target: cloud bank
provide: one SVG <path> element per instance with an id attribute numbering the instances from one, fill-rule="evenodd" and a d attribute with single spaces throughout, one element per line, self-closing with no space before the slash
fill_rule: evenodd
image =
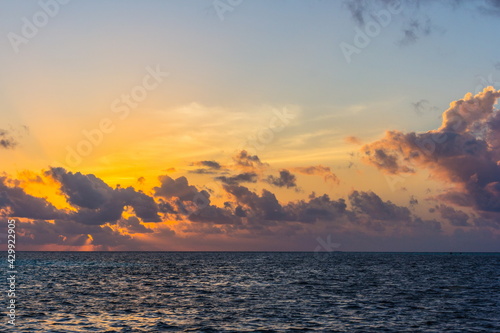
<path id="1" fill-rule="evenodd" d="M 313 192 L 306 198 L 284 202 L 275 194 L 287 191 L 304 192 L 300 188 L 309 176 L 320 176 L 327 183 L 337 185 L 341 182 L 330 167 L 322 165 L 298 166 L 276 169 L 256 156 L 240 150 L 233 158 L 231 163 L 224 165 L 214 160 L 199 161 L 188 164 L 201 169 L 210 182 L 201 187 L 194 186 L 186 176 L 158 175 L 157 184 L 146 191 L 144 177 L 133 176 L 144 191 L 131 187 L 111 186 L 98 176 L 52 167 L 39 174 L 32 172 L 23 174 L 24 180 L 0 176 L 0 216 L 19 219 L 19 244 L 26 249 L 149 250 L 290 250 L 315 251 L 319 235 L 341 244 L 341 250 L 374 251 L 498 251 L 500 223 L 500 113 L 495 107 L 500 92 L 490 87 L 476 95 L 468 94 L 456 101 L 444 112 L 441 126 L 434 130 L 423 132 L 388 131 L 381 139 L 362 146 L 363 160 L 384 173 L 396 175 L 427 171 L 433 179 L 447 184 L 445 191 L 419 201 L 414 195 L 409 195 L 407 205 L 399 205 L 370 190 L 351 189 L 344 197 L 333 198 L 328 192 L 318 195 Z M 48 197 L 39 197 L 28 193 L 24 186 L 26 182 L 54 185 L 56 194 L 66 202 L 66 208 L 57 208 Z M 423 215 L 418 212 L 422 203 L 431 200 L 437 202 Z"/>
<path id="2" fill-rule="evenodd" d="M 449 108 L 444 112 L 441 126 L 435 130 L 418 133 L 413 132 L 405 133 L 398 131 L 388 131 L 382 139 L 368 144 L 362 147 L 365 160 L 387 174 L 394 174 L 415 173 L 419 169 L 425 169 L 435 179 L 454 185 L 454 188 L 440 195 L 439 199 L 464 207 L 470 207 L 485 217 L 500 217 L 500 112 L 495 108 L 500 92 L 490 86 L 474 96 L 470 93 L 466 94 L 463 98 L 451 103 Z"/>

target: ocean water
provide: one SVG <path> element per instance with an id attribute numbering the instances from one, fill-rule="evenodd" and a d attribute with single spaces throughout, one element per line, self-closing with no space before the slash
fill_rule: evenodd
<path id="1" fill-rule="evenodd" d="M 197 252 L 114 252 L 89 253 L 67 252 L 17 252 L 17 325 L 12 329 L 4 315 L 0 327 L 1 332 L 300 332 L 500 332 L 500 254 L 412 254 L 382 253 L 284 253 L 262 252 L 257 253 Z"/>

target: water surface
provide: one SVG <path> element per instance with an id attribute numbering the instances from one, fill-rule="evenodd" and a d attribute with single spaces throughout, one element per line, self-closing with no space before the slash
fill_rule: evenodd
<path id="1" fill-rule="evenodd" d="M 18 316 L 16 329 L 7 326 L 7 317 L 0 324 L 1 331 L 27 332 L 294 332 L 500 332 L 499 298 L 500 292 L 500 255 L 490 254 L 305 253 L 149 252 L 19 252 L 17 256 L 18 274 Z"/>

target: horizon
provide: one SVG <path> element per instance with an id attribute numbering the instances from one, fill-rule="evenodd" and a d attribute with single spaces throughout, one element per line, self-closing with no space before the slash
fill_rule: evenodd
<path id="1" fill-rule="evenodd" d="M 83 253 L 124 253 L 128 252 L 153 253 L 300 253 L 323 254 L 353 253 L 394 254 L 496 254 L 500 254 L 500 252 L 411 252 L 389 251 L 380 252 L 374 251 L 340 251 L 340 250 L 328 252 L 328 251 L 319 252 L 311 251 L 240 251 L 236 250 L 216 251 L 178 251 L 172 250 L 166 251 L 156 250 L 158 251 L 138 250 L 100 250 L 102 251 L 96 250 L 89 251 L 81 250 L 38 250 L 26 251 L 20 250 L 19 253 L 26 252 L 52 252 L 56 253 L 60 252 Z"/>

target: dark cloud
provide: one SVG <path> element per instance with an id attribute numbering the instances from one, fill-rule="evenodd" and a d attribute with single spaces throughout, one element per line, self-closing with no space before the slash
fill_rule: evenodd
<path id="1" fill-rule="evenodd" d="M 57 220 L 53 223 L 40 220 L 28 222 L 18 222 L 17 225 L 23 234 L 17 234 L 23 246 L 41 245 L 52 244 L 71 247 L 80 247 L 86 245 L 92 245 L 99 250 L 107 250 L 119 248 L 124 250 L 132 248 L 139 249 L 144 245 L 135 240 L 130 235 L 125 235 L 106 226 L 90 225 L 81 224 L 71 220 Z"/>
<path id="2" fill-rule="evenodd" d="M 209 160 L 205 160 L 203 161 L 199 161 L 192 163 L 191 162 L 191 166 L 201 166 L 204 168 L 200 168 L 193 170 L 188 171 L 189 173 L 198 174 L 215 174 L 220 173 L 222 167 L 218 162 Z"/>
<path id="3" fill-rule="evenodd" d="M 173 205 L 169 202 L 166 201 L 161 198 L 159 198 L 158 208 L 159 212 L 170 214 L 176 214 L 177 212 Z"/>
<path id="4" fill-rule="evenodd" d="M 413 208 L 414 207 L 419 204 L 419 201 L 412 195 L 410 198 L 409 202 L 409 206 Z"/>
<path id="5" fill-rule="evenodd" d="M 214 169 L 217 170 L 221 169 L 221 165 L 217 162 L 215 161 L 206 160 L 204 161 L 199 161 L 192 164 L 195 165 L 206 167 L 210 169 Z"/>
<path id="6" fill-rule="evenodd" d="M 348 9 L 351 14 L 352 18 L 355 22 L 356 24 L 360 25 L 364 25 L 365 23 L 365 14 L 366 8 L 369 2 L 368 1 L 360 0 L 352 0 L 348 1 L 344 1 L 344 6 Z"/>
<path id="7" fill-rule="evenodd" d="M 271 192 L 265 190 L 259 195 L 241 186 L 225 186 L 226 191 L 235 197 L 235 201 L 238 205 L 233 214 L 247 219 L 249 223 L 240 225 L 239 229 L 246 228 L 262 235 L 274 233 L 275 228 L 280 228 L 284 232 L 294 234 L 303 230 L 299 223 L 312 224 L 323 224 L 330 225 L 338 230 L 351 230 L 356 229 L 378 233 L 394 233 L 398 234 L 405 233 L 415 233 L 420 235 L 441 233 L 441 224 L 435 220 L 426 220 L 413 216 L 408 208 L 397 205 L 389 201 L 383 201 L 379 196 L 372 192 L 363 192 L 355 191 L 348 195 L 352 210 L 347 209 L 347 205 L 344 199 L 332 200 L 326 194 L 319 196 L 311 195 L 308 201 L 302 200 L 283 205 L 279 203 Z"/>
<path id="8" fill-rule="evenodd" d="M 470 217 L 474 226 L 481 228 L 491 228 L 495 229 L 500 230 L 500 220 L 498 220 L 497 216 L 493 216 L 492 218 L 485 218 L 481 217 L 475 218 Z"/>
<path id="9" fill-rule="evenodd" d="M 224 202 L 223 208 L 208 204 L 193 210 L 196 205 L 192 200 L 180 200 L 187 187 L 189 194 L 195 194 L 187 181 L 167 180 L 162 185 L 174 185 L 176 192 L 180 197 L 170 192 L 168 197 L 157 197 L 157 203 L 150 197 L 131 188 L 118 188 L 112 189 L 95 176 L 67 172 L 63 170 L 51 170 L 61 181 L 61 191 L 74 202 L 88 203 L 88 197 L 72 193 L 78 188 L 85 188 L 90 195 L 89 186 L 108 199 L 100 205 L 95 204 L 90 208 L 75 205 L 77 212 L 61 212 L 51 208 L 61 215 L 50 216 L 54 222 L 44 221 L 38 217 L 29 222 L 20 222 L 20 236 L 24 246 L 37 246 L 49 244 L 72 247 L 93 245 L 98 250 L 119 249 L 153 249 L 154 245 L 133 236 L 137 234 L 147 234 L 156 239 L 167 239 L 174 242 L 190 242 L 193 249 L 212 235 L 217 236 L 211 249 L 222 249 L 216 245 L 225 246 L 232 243 L 232 249 L 243 249 L 237 244 L 247 244 L 245 249 L 291 249 L 314 250 L 316 246 L 314 232 L 335 234 L 337 239 L 341 239 L 343 248 L 355 250 L 433 249 L 430 245 L 451 242 L 442 234 L 440 222 L 433 220 L 425 220 L 412 215 L 409 209 L 384 200 L 373 192 L 354 191 L 347 197 L 351 209 L 343 198 L 333 200 L 326 194 L 319 196 L 311 194 L 308 199 L 281 204 L 272 192 L 265 190 L 258 194 L 241 185 L 223 185 L 231 199 Z M 168 227 L 161 225 L 153 230 L 148 228 L 142 223 L 156 211 L 165 214 L 170 221 L 178 219 L 180 231 L 192 235 L 179 237 Z M 442 217 L 454 225 L 462 225 L 464 213 L 438 205 Z M 470 218 L 476 227 L 500 227 L 487 218 Z M 11 204 L 5 188 L 16 188 L 4 185 L 1 189 L 0 206 L 9 209 Z M 137 216 L 122 217 L 124 206 L 132 206 Z M 486 241 L 488 249 L 494 244 L 490 234 L 476 239 Z M 86 219 L 103 221 L 106 214 L 113 215 L 108 223 L 89 223 Z M 21 202 L 26 202 L 26 197 L 15 192 Z M 122 234 L 119 229 L 123 229 L 132 235 Z M 488 190 L 495 191 L 497 187 L 493 186 Z M 468 234 L 459 234 L 464 237 Z"/>
<path id="10" fill-rule="evenodd" d="M 83 246 L 87 240 L 90 229 L 83 231 L 80 228 L 80 224 L 69 221 L 63 222 L 59 220 L 54 223 L 52 223 L 42 220 L 36 220 L 29 222 L 22 222 L 16 223 L 16 227 L 22 230 L 22 234 L 17 236 L 20 238 L 19 243 L 26 245 L 64 244 L 71 246 Z M 100 229 L 93 229 L 92 231 L 100 232 Z"/>
<path id="11" fill-rule="evenodd" d="M 17 146 L 18 143 L 17 143 L 16 139 L 12 136 L 10 132 L 6 130 L 0 129 L 0 147 L 7 149 L 11 149 Z"/>
<path id="12" fill-rule="evenodd" d="M 279 178 L 272 175 L 268 176 L 266 180 L 269 184 L 279 187 L 293 188 L 297 188 L 296 180 L 296 176 L 290 173 L 291 172 L 283 168 L 280 172 Z"/>
<path id="13" fill-rule="evenodd" d="M 496 0 L 485 0 L 482 4 L 478 6 L 480 13 L 487 15 L 492 15 L 499 16 L 500 14 L 500 1 Z"/>
<path id="14" fill-rule="evenodd" d="M 160 181 L 162 186 L 154 188 L 155 196 L 163 197 L 169 199 L 175 197 L 179 198 L 183 202 L 187 201 L 196 202 L 203 196 L 208 200 L 210 196 L 208 192 L 204 190 L 200 191 L 194 186 L 189 184 L 187 178 L 183 176 L 176 179 L 173 179 L 167 175 L 159 176 Z"/>
<path id="15" fill-rule="evenodd" d="M 145 222 L 160 222 L 157 205 L 153 198 L 131 187 L 125 188 L 112 188 L 95 176 L 91 174 L 84 175 L 79 172 L 75 173 L 69 172 L 62 168 L 52 168 L 45 173 L 61 184 L 60 190 L 66 197 L 69 203 L 78 208 L 77 212 L 72 214 L 71 218 L 81 223 L 98 225 L 106 223 L 114 223 L 121 218 L 123 211 L 126 206 L 131 206 L 134 210 L 135 214 Z"/>
<path id="16" fill-rule="evenodd" d="M 437 29 L 442 30 L 437 27 L 433 25 L 430 19 L 427 15 L 424 14 L 413 18 L 409 21 L 404 23 L 402 29 L 402 36 L 398 42 L 399 45 L 404 46 L 412 44 L 416 42 L 420 38 L 428 36 Z"/>
<path id="17" fill-rule="evenodd" d="M 442 229 L 441 223 L 435 220 L 425 220 L 419 217 L 414 217 L 414 218 L 408 221 L 406 225 L 407 226 L 411 228 L 415 235 L 419 234 L 418 233 L 439 235 L 441 233 Z"/>
<path id="18" fill-rule="evenodd" d="M 153 230 L 150 229 L 144 226 L 138 218 L 134 216 L 131 216 L 130 218 L 124 219 L 119 220 L 117 224 L 119 227 L 124 228 L 130 233 L 153 233 Z"/>
<path id="19" fill-rule="evenodd" d="M 437 208 L 442 218 L 443 218 L 449 221 L 452 225 L 457 226 L 469 226 L 468 220 L 469 216 L 465 213 L 461 211 L 456 210 L 452 207 L 441 204 Z"/>
<path id="20" fill-rule="evenodd" d="M 394 8 L 393 12 L 402 11 L 398 14 L 392 14 L 390 23 L 394 21 L 394 16 L 399 16 L 395 26 L 400 30 L 401 36 L 397 42 L 398 45 L 403 46 L 412 44 L 425 37 L 437 32 L 445 32 L 444 28 L 435 24 L 428 15 L 436 9 L 431 7 L 437 4 L 443 5 L 450 10 L 458 10 L 465 4 L 469 4 L 469 2 L 452 0 L 438 2 L 418 0 L 344 0 L 344 6 L 349 12 L 354 23 L 360 27 L 364 27 L 369 22 L 378 20 L 377 11 L 386 10 L 390 7 Z M 473 1 L 473 10 L 482 15 L 495 16 L 500 15 L 500 4 L 498 0 Z M 470 6 L 464 7 L 464 10 L 470 11 Z"/>
<path id="21" fill-rule="evenodd" d="M 419 115 L 423 115 L 424 111 L 429 103 L 429 101 L 424 99 L 422 99 L 416 102 L 412 102 L 411 104 L 413 107 L 415 112 Z"/>
<path id="22" fill-rule="evenodd" d="M 136 216 L 143 220 L 145 222 L 160 222 L 161 220 L 158 214 L 158 208 L 157 204 L 153 198 L 147 195 L 141 191 L 137 191 L 131 187 L 127 187 L 129 188 L 115 190 L 118 192 L 117 197 L 121 199 L 124 205 L 132 207 Z"/>
<path id="23" fill-rule="evenodd" d="M 0 177 L 0 209 L 8 209 L 8 215 L 12 217 L 49 220 L 60 218 L 64 216 L 65 212 L 61 211 L 56 208 L 44 198 L 35 197 L 26 193 L 23 189 L 17 186 L 12 187 L 7 185 L 7 179 L 4 177 Z"/>
<path id="24" fill-rule="evenodd" d="M 358 214 L 363 214 L 374 220 L 389 221 L 411 221 L 411 211 L 406 207 L 397 206 L 390 201 L 384 201 L 376 194 L 372 192 L 364 192 L 354 191 L 349 195 L 349 199 L 353 211 Z"/>
<path id="25" fill-rule="evenodd" d="M 209 205 L 189 215 L 189 220 L 195 222 L 207 222 L 215 225 L 224 224 L 239 224 L 240 220 L 239 216 L 233 215 L 234 214 L 226 209 L 217 207 L 213 205 Z"/>
<path id="26" fill-rule="evenodd" d="M 110 223 L 114 224 L 121 218 L 123 213 L 125 204 L 122 201 L 115 197 L 113 197 L 109 200 L 108 200 L 97 209 L 80 208 L 76 213 L 72 214 L 71 218 L 78 222 L 83 224 L 96 225 L 101 225 L 106 223 Z"/>
<path id="27" fill-rule="evenodd" d="M 450 190 L 446 192 L 438 195 L 435 197 L 439 200 L 450 203 L 456 205 L 464 207 L 470 206 L 470 204 L 473 200 L 473 199 L 469 194 L 453 190 Z"/>
<path id="28" fill-rule="evenodd" d="M 247 215 L 246 216 L 246 212 L 239 204 L 235 209 L 234 214 L 239 217 L 246 217 Z"/>
<path id="29" fill-rule="evenodd" d="M 411 44 L 415 42 L 420 38 L 430 35 L 436 29 L 442 30 L 435 26 L 430 19 L 425 10 L 423 10 L 422 1 L 408 0 L 346 0 L 343 5 L 350 13 L 355 24 L 363 28 L 368 22 L 373 21 L 380 24 L 380 12 L 384 11 L 390 16 L 388 24 L 394 21 L 394 17 L 398 16 L 397 24 L 402 36 L 397 43 L 402 46 Z"/>
<path id="30" fill-rule="evenodd" d="M 199 168 L 194 170 L 190 170 L 187 172 L 194 174 L 210 174 L 208 175 L 218 174 L 218 172 L 211 169 Z"/>
<path id="31" fill-rule="evenodd" d="M 435 106 L 431 106 L 429 101 L 425 99 L 422 99 L 416 102 L 412 102 L 411 105 L 413 108 L 415 113 L 420 116 L 424 115 L 427 112 L 434 112 L 439 110 L 440 109 Z"/>
<path id="32" fill-rule="evenodd" d="M 285 212 L 273 193 L 270 192 L 264 189 L 260 196 L 243 186 L 233 185 L 224 185 L 224 189 L 235 198 L 236 202 L 243 207 L 246 208 L 246 215 L 263 220 L 284 220 L 286 216 Z"/>
<path id="33" fill-rule="evenodd" d="M 239 174 L 232 176 L 223 176 L 215 177 L 215 180 L 221 181 L 223 183 L 229 185 L 236 185 L 242 183 L 256 183 L 257 181 L 257 174 L 253 172 L 246 172 L 244 173 Z"/>
<path id="34" fill-rule="evenodd" d="M 362 151 L 365 155 L 364 159 L 389 174 L 410 173 L 415 173 L 414 166 L 408 162 L 411 157 L 418 157 L 420 152 L 419 147 L 419 143 L 424 143 L 424 140 L 417 141 L 417 137 L 415 133 L 406 134 L 396 131 L 387 131 L 384 138 L 373 143 L 368 144 L 362 147 Z M 402 151 L 405 155 L 401 156 Z"/>
<path id="35" fill-rule="evenodd" d="M 240 167 L 254 169 L 265 167 L 267 165 L 261 161 L 257 155 L 249 155 L 247 151 L 246 150 L 242 150 L 237 154 L 233 157 L 233 159 L 237 167 Z"/>
<path id="36" fill-rule="evenodd" d="M 347 206 L 344 199 L 331 200 L 327 194 L 317 197 L 312 195 L 307 202 L 303 200 L 296 202 L 290 203 L 285 207 L 289 220 L 296 221 L 307 223 L 312 223 L 320 221 L 334 221 L 346 215 L 347 210 L 346 209 Z"/>
<path id="37" fill-rule="evenodd" d="M 321 221 L 339 224 L 350 222 L 356 225 L 363 224 L 376 229 L 375 225 L 379 225 L 379 231 L 383 230 L 384 225 L 395 227 L 395 226 L 412 229 L 433 229 L 440 230 L 440 224 L 435 221 L 426 221 L 413 217 L 408 208 L 396 205 L 389 201 L 383 201 L 379 196 L 372 192 L 364 192 L 354 191 L 348 196 L 352 209 L 348 211 L 345 199 L 331 200 L 327 194 L 317 197 L 312 195 L 308 201 L 302 200 L 281 205 L 276 198 L 273 193 L 265 190 L 259 195 L 242 186 L 225 186 L 226 191 L 233 196 L 238 206 L 234 212 L 236 216 L 249 218 L 259 222 L 267 220 L 292 222 L 313 223 Z"/>
<path id="38" fill-rule="evenodd" d="M 492 87 L 488 87 L 482 92 L 474 96 L 469 93 L 462 99 L 450 104 L 450 108 L 443 113 L 443 122 L 439 129 L 422 133 L 390 131 L 382 139 L 362 147 L 367 162 L 390 174 L 394 174 L 415 172 L 415 168 L 424 168 L 428 170 L 433 178 L 458 184 L 463 191 L 453 190 L 440 195 L 441 199 L 446 199 L 462 206 L 471 206 L 482 212 L 500 212 L 500 163 L 500 113 L 493 107 L 500 96 L 500 91 L 495 91 Z"/>
<path id="39" fill-rule="evenodd" d="M 53 178 L 61 184 L 61 190 L 66 196 L 70 204 L 83 208 L 96 209 L 100 207 L 112 198 L 114 190 L 100 179 L 91 174 L 87 175 L 84 175 L 79 172 L 76 173 L 68 172 L 63 168 L 57 167 L 59 168 L 52 168 L 44 174 Z"/>

